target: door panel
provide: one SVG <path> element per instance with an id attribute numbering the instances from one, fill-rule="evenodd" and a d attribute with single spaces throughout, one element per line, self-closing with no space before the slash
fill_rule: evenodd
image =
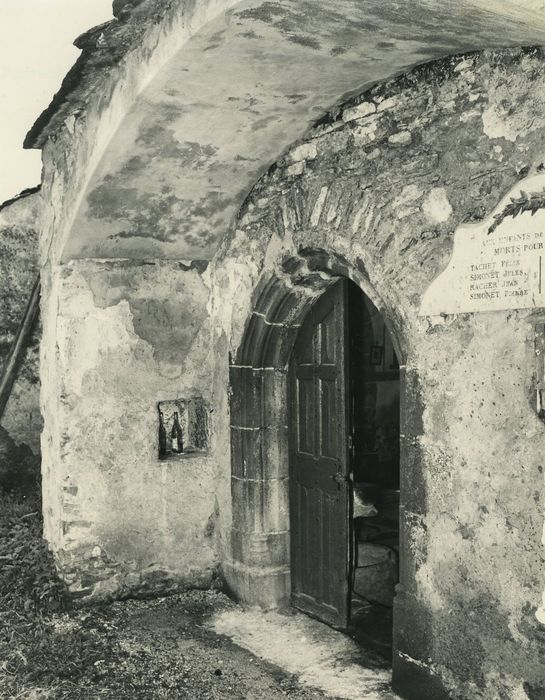
<path id="1" fill-rule="evenodd" d="M 290 366 L 290 489 L 292 600 L 294 606 L 332 625 L 343 628 L 348 625 L 349 605 L 350 538 L 347 430 L 348 407 L 347 394 L 347 282 L 340 281 L 327 291 L 312 308 L 300 330 Z"/>
<path id="2" fill-rule="evenodd" d="M 314 450 L 314 412 L 313 399 L 314 389 L 312 379 L 299 378 L 297 384 L 299 413 L 298 414 L 298 451 L 313 455 Z"/>

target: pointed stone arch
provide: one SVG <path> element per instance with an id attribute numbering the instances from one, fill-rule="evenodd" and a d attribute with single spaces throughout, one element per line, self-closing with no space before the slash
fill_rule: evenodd
<path id="1" fill-rule="evenodd" d="M 300 326 L 310 307 L 325 290 L 341 278 L 353 280 L 379 308 L 383 307 L 362 264 L 353 265 L 341 256 L 318 248 L 304 248 L 295 256 L 284 256 L 277 270 L 264 274 L 256 287 L 252 301 L 252 312 L 248 319 L 240 346 L 230 365 L 231 415 L 231 486 L 233 519 L 231 535 L 231 561 L 225 565 L 226 578 L 231 589 L 243 603 L 272 607 L 286 604 L 290 593 L 287 375 L 290 356 Z M 403 372 L 404 354 L 397 330 L 386 319 Z"/>

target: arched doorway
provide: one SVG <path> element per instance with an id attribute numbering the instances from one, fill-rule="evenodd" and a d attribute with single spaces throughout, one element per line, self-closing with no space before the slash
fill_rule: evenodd
<path id="1" fill-rule="evenodd" d="M 399 362 L 382 316 L 357 285 L 347 279 L 338 281 L 325 291 L 309 310 L 298 332 L 289 366 L 288 394 L 289 398 L 290 488 L 290 528 L 291 602 L 297 608 L 339 628 L 352 630 L 360 641 L 389 656 L 391 652 L 393 596 L 399 568 Z"/>
<path id="2" fill-rule="evenodd" d="M 291 418 L 288 408 L 290 362 L 297 338 L 311 310 L 339 284 L 344 285 L 350 299 L 348 321 L 353 309 L 359 309 L 359 330 L 385 318 L 370 301 L 379 299 L 361 262 L 354 266 L 341 256 L 327 253 L 321 249 L 307 248 L 284 258 L 262 278 L 255 289 L 252 314 L 248 318 L 243 336 L 230 366 L 231 460 L 232 523 L 231 534 L 231 558 L 224 563 L 224 575 L 233 594 L 244 603 L 273 608 L 291 604 L 293 584 L 290 539 L 290 462 L 289 455 Z M 352 591 L 350 562 L 354 560 L 353 539 L 349 534 L 345 555 L 343 576 Z M 399 343 L 389 329 L 382 328 L 380 335 L 392 340 L 399 358 Z M 366 350 L 353 351 L 351 357 L 367 353 L 370 361 L 371 346 Z M 346 433 L 361 437 L 362 432 L 346 428 Z M 349 345 L 357 340 L 358 333 L 348 335 Z M 353 517 L 354 509 L 350 498 L 348 508 L 349 517 Z M 338 620 L 320 618 L 341 627 Z M 351 519 L 345 529 L 354 532 Z M 368 332 L 364 336 L 369 340 L 375 337 Z M 361 306 L 367 299 L 367 313 Z M 362 381 L 370 379 L 364 375 Z"/>

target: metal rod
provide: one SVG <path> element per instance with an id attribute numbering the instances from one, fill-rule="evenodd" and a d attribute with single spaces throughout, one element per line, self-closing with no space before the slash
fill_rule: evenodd
<path id="1" fill-rule="evenodd" d="M 32 331 L 34 323 L 39 311 L 40 293 L 40 275 L 38 274 L 33 286 L 32 291 L 25 312 L 24 316 L 18 329 L 5 363 L 0 379 L 0 420 L 3 415 L 10 396 L 16 378 L 19 365 L 27 345 L 28 340 Z"/>

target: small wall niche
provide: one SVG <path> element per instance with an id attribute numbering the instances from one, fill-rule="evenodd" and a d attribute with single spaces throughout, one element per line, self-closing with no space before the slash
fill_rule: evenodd
<path id="1" fill-rule="evenodd" d="M 209 448 L 209 436 L 208 417 L 209 409 L 202 397 L 192 397 L 187 399 L 182 398 L 178 399 L 161 401 L 157 403 L 158 415 L 158 456 L 160 460 L 177 459 L 206 454 Z"/>

